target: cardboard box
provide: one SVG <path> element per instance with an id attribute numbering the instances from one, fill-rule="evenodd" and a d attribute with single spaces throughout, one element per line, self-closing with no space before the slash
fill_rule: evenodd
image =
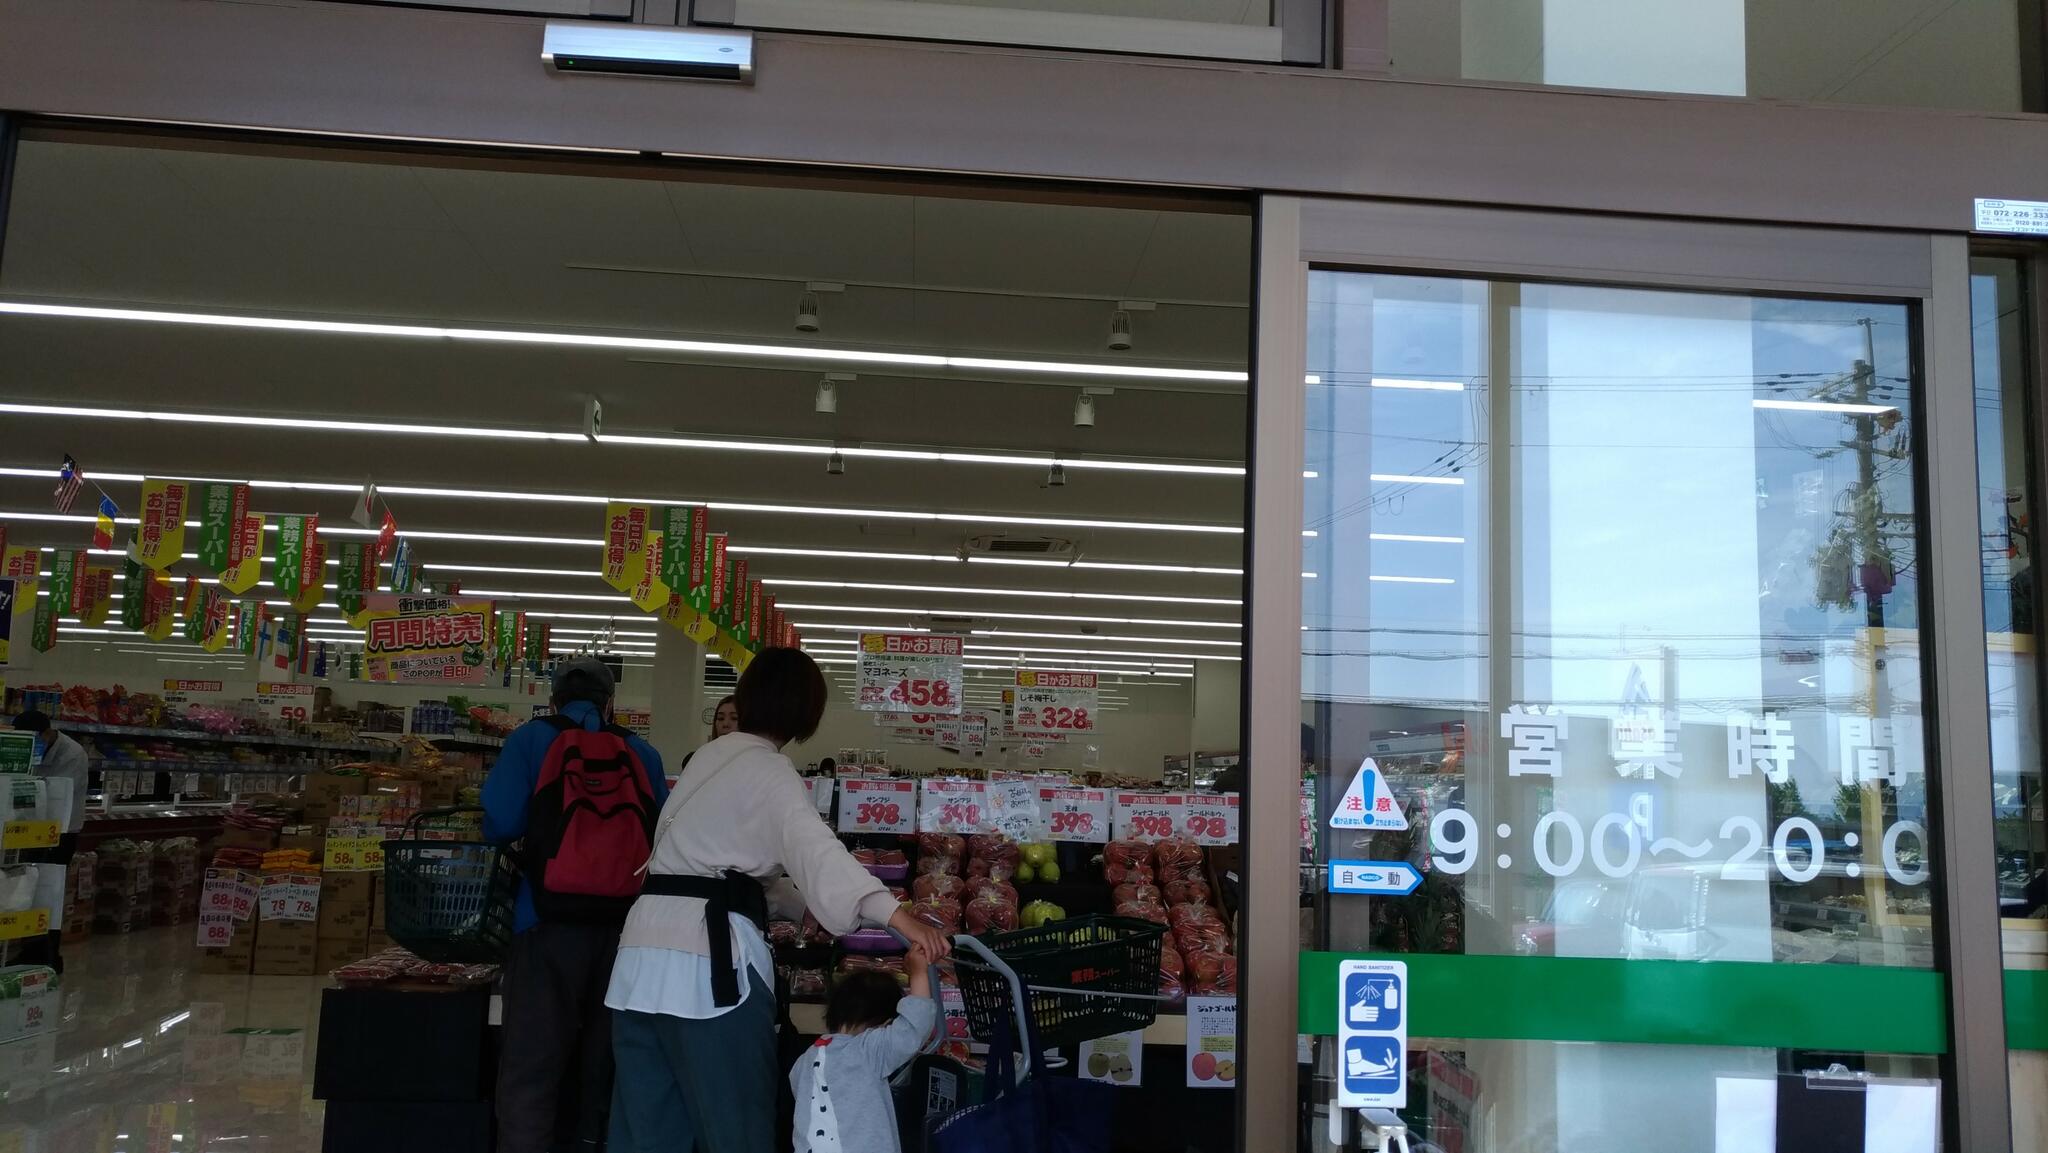
<path id="1" fill-rule="evenodd" d="M 375 873 L 359 872 L 323 872 L 321 876 L 321 910 L 323 914 L 332 908 L 360 911 L 367 920 L 372 901 Z"/>
<path id="2" fill-rule="evenodd" d="M 341 775 L 325 772 L 317 772 L 305 775 L 303 789 L 306 819 L 309 824 L 323 828 L 328 820 L 339 811 L 339 798 L 346 796 L 362 796 L 366 787 L 366 778 L 353 775 Z"/>
<path id="3" fill-rule="evenodd" d="M 229 825 L 223 828 L 216 845 L 220 847 L 246 848 L 261 852 L 275 848 L 277 838 L 273 831 Z"/>
<path id="4" fill-rule="evenodd" d="M 465 779 L 465 774 L 458 770 L 444 770 L 427 776 L 421 783 L 420 808 L 438 808 L 455 806 L 457 797 Z"/>
<path id="5" fill-rule="evenodd" d="M 308 853 L 312 861 L 319 862 L 323 856 L 325 836 L 324 831 L 307 831 L 303 832 L 284 832 L 279 836 L 277 847 L 284 850 L 298 849 Z"/>
<path id="6" fill-rule="evenodd" d="M 255 938 L 252 972 L 257 975 L 314 975 L 318 940 L 318 924 L 312 921 L 258 920 Z"/>
<path id="7" fill-rule="evenodd" d="M 317 942 L 315 956 L 315 973 L 324 974 L 363 958 L 367 955 L 367 929 L 362 935 L 350 936 L 320 936 Z"/>
<path id="8" fill-rule="evenodd" d="M 218 949 L 200 948 L 198 971 L 204 974 L 248 975 L 252 969 L 257 924 L 253 919 L 235 923 L 235 930 L 228 947 Z"/>

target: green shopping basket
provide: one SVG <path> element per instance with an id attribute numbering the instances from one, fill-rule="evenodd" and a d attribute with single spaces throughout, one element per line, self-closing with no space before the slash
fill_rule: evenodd
<path id="1" fill-rule="evenodd" d="M 420 838 L 422 821 L 484 811 L 476 806 L 422 810 L 408 820 L 401 838 L 383 842 L 386 932 L 393 941 L 425 960 L 449 964 L 500 963 L 513 935 L 514 905 L 521 875 L 505 847 L 480 840 L 431 840 Z"/>

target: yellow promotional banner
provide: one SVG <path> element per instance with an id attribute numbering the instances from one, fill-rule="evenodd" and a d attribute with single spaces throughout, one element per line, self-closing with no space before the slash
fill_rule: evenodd
<path id="1" fill-rule="evenodd" d="M 644 534 L 639 580 L 630 588 L 629 595 L 635 604 L 645 612 L 654 613 L 662 611 L 670 600 L 671 591 L 658 575 L 662 550 L 663 533 L 657 530 L 650 530 Z"/>
<path id="2" fill-rule="evenodd" d="M 82 613 L 82 620 L 85 626 L 97 628 L 104 625 L 110 612 L 114 573 L 112 567 L 87 567 L 84 607 Z"/>
<path id="3" fill-rule="evenodd" d="M 325 594 L 325 580 L 326 540 L 315 532 L 305 548 L 301 570 L 301 587 L 295 594 L 285 593 L 291 600 L 293 610 L 302 613 L 309 613 L 318 608 Z"/>
<path id="4" fill-rule="evenodd" d="M 192 487 L 186 482 L 146 478 L 143 484 L 139 522 L 129 549 L 130 556 L 151 570 L 166 571 L 181 559 L 186 537 L 185 518 L 190 501 Z"/>
<path id="5" fill-rule="evenodd" d="M 715 623 L 705 614 L 698 611 L 684 597 L 672 593 L 669 603 L 663 614 L 664 619 L 672 626 L 682 631 L 690 640 L 701 645 L 710 643 L 718 634 Z"/>
<path id="6" fill-rule="evenodd" d="M 142 571 L 144 579 L 139 595 L 144 596 L 143 633 L 152 639 L 160 641 L 169 639 L 176 627 L 176 596 L 167 574 L 144 567 Z M 124 596 L 138 595 L 138 590 L 132 587 L 125 591 Z"/>
<path id="7" fill-rule="evenodd" d="M 8 546 L 0 556 L 0 578 L 16 580 L 15 612 L 26 612 L 34 608 L 40 565 L 40 552 L 35 546 Z"/>
<path id="8" fill-rule="evenodd" d="M 607 508 L 600 576 L 612 587 L 621 592 L 631 593 L 644 577 L 649 563 L 648 540 L 653 524 L 653 509 L 646 504 L 610 503 Z"/>
<path id="9" fill-rule="evenodd" d="M 249 592 L 261 581 L 261 548 L 264 537 L 265 518 L 263 513 L 257 512 L 243 515 L 233 541 L 230 565 L 219 572 L 223 589 L 238 595 Z"/>
<path id="10" fill-rule="evenodd" d="M 433 596 L 374 594 L 365 597 L 369 619 L 365 632 L 365 662 L 369 681 L 394 683 L 486 684 L 489 676 L 488 627 L 495 608 L 492 602 Z"/>

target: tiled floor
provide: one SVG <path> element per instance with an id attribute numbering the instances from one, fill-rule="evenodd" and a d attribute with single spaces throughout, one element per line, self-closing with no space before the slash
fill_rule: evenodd
<path id="1" fill-rule="evenodd" d="M 323 1106 L 310 1098 L 320 994 L 328 978 L 201 975 L 194 970 L 193 926 L 186 925 L 68 944 L 59 1029 L 0 1046 L 0 1153 L 315 1153 L 320 1147 Z"/>

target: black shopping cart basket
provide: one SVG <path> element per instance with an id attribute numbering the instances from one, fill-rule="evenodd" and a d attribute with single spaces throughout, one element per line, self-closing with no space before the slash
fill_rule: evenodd
<path id="1" fill-rule="evenodd" d="M 422 810 L 409 819 L 401 838 L 383 842 L 386 933 L 398 944 L 427 961 L 454 964 L 500 963 L 512 937 L 515 901 L 520 875 L 504 847 L 482 841 L 474 823 L 483 811 L 475 806 Z M 422 835 L 429 820 L 451 830 L 466 826 L 467 834 L 480 839 L 426 839 Z"/>
<path id="2" fill-rule="evenodd" d="M 1030 1028 L 1042 1047 L 1058 1047 L 1147 1027 L 1155 1020 L 1158 1003 L 1159 967 L 1164 926 L 1144 920 L 1096 914 L 1077 917 L 995 935 L 986 944 L 969 935 L 956 935 L 955 973 L 963 995 L 969 1026 L 976 1039 L 987 1043 L 997 1036 L 999 1021 L 1014 1014 L 1020 1023 L 1028 1011 Z"/>

